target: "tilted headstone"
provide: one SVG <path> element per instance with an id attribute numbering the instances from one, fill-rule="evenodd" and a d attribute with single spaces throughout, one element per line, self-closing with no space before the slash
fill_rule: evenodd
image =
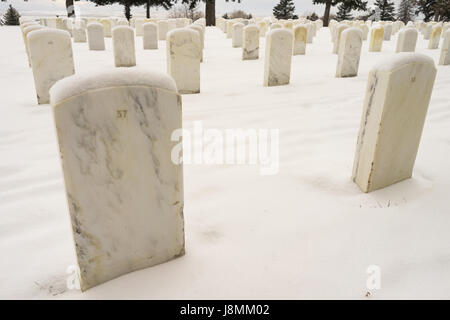
<path id="1" fill-rule="evenodd" d="M 255 25 L 248 25 L 243 29 L 243 33 L 242 60 L 254 60 L 259 59 L 259 45 L 260 29 Z"/>
<path id="2" fill-rule="evenodd" d="M 338 56 L 338 60 L 336 73 L 336 77 L 350 77 L 357 76 L 358 72 L 360 57 L 361 50 L 362 46 L 362 39 L 363 35 L 361 29 L 354 27 L 342 31 L 341 35 L 340 46 Z"/>
<path id="3" fill-rule="evenodd" d="M 243 39 L 243 30 L 245 26 L 243 23 L 237 23 L 233 25 L 232 48 L 240 48 L 242 47 Z"/>
<path id="4" fill-rule="evenodd" d="M 414 28 L 405 28 L 401 30 L 400 30 L 398 34 L 397 42 L 396 53 L 401 52 L 415 52 L 416 45 L 418 36 L 418 31 Z"/>
<path id="5" fill-rule="evenodd" d="M 200 37 L 198 32 L 189 28 L 185 28 L 181 29 L 176 29 L 168 33 L 167 40 L 167 72 L 174 79 L 180 94 L 192 94 L 200 92 L 200 69 L 201 47 Z"/>
<path id="6" fill-rule="evenodd" d="M 165 20 L 160 20 L 162 21 L 158 21 L 158 28 L 159 40 L 166 40 L 167 35 L 168 31 L 168 22 Z"/>
<path id="7" fill-rule="evenodd" d="M 87 24 L 87 28 L 88 44 L 89 50 L 105 50 L 105 45 L 104 34 L 103 25 L 99 23 L 95 22 L 94 22 Z"/>
<path id="8" fill-rule="evenodd" d="M 34 80 L 38 104 L 45 104 L 50 102 L 49 89 L 58 81 L 75 73 L 71 39 L 70 34 L 66 31 L 55 29 L 47 28 L 30 32 L 27 37 L 29 47 L 30 57 Z"/>
<path id="9" fill-rule="evenodd" d="M 286 85 L 290 83 L 291 64 L 293 45 L 293 31 L 286 29 L 276 29 L 270 31 L 266 38 L 264 81 L 264 86 L 273 86 Z"/>
<path id="10" fill-rule="evenodd" d="M 369 74 L 360 127 L 353 170 L 353 179 L 363 192 L 369 192 L 383 188 L 411 177 L 418 149 L 436 74 L 436 69 L 432 59 L 424 55 L 413 53 L 400 53 L 374 67 Z"/>
<path id="11" fill-rule="evenodd" d="M 439 46 L 442 29 L 443 28 L 439 25 L 435 25 L 437 26 L 434 26 L 430 35 L 428 49 L 438 49 Z"/>
<path id="12" fill-rule="evenodd" d="M 118 26 L 113 28 L 112 33 L 112 37 L 115 67 L 131 67 L 136 66 L 135 42 L 134 29 L 128 26 Z"/>
<path id="13" fill-rule="evenodd" d="M 143 47 L 145 50 L 154 49 L 158 49 L 158 25 L 155 23 L 148 22 L 150 23 L 145 23 L 143 26 Z"/>
<path id="14" fill-rule="evenodd" d="M 307 35 L 308 31 L 307 26 L 302 24 L 303 25 L 299 25 L 295 26 L 293 31 L 294 35 L 293 54 L 294 55 L 304 55 L 306 51 Z"/>
<path id="15" fill-rule="evenodd" d="M 439 61 L 439 65 L 450 65 L 450 29 L 443 34 L 443 41 L 441 49 L 440 57 Z"/>
<path id="16" fill-rule="evenodd" d="M 371 33 L 369 47 L 369 52 L 380 52 L 382 48 L 384 37 L 384 30 L 383 26 L 376 26 L 371 29 Z"/>
<path id="17" fill-rule="evenodd" d="M 144 72 L 134 69 L 117 69 L 103 73 L 82 76 L 78 75 L 59 81 L 51 90 L 51 98 L 63 171 L 78 265 L 80 269 L 80 279 L 82 291 L 127 273 L 159 264 L 184 255 L 183 180 L 183 167 L 171 161 L 171 152 L 176 143 L 171 141 L 172 132 L 182 127 L 181 98 L 172 79 L 164 74 Z"/>

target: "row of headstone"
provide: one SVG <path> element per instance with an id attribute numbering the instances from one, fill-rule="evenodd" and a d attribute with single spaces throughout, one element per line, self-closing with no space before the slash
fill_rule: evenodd
<path id="1" fill-rule="evenodd" d="M 177 142 L 171 139 L 173 131 L 182 127 L 181 98 L 174 80 L 167 75 L 145 72 L 134 69 L 118 69 L 109 72 L 85 76 L 72 76 L 58 82 L 51 90 L 51 98 L 71 220 L 77 258 L 80 269 L 81 290 L 85 290 L 126 273 L 168 261 L 184 254 L 183 179 L 183 164 L 174 162 L 171 158 L 173 148 Z M 373 68 L 369 76 L 355 155 L 352 178 L 363 192 L 371 192 L 411 177 L 436 74 L 433 60 L 423 55 L 412 53 L 401 53 Z M 283 28 L 271 30 L 268 35 L 268 51 L 277 53 L 278 58 L 291 59 L 292 54 L 278 51 L 280 47 L 293 46 L 293 33 Z M 198 53 L 200 42 L 198 33 L 185 27 L 169 32 L 167 40 L 175 51 L 181 50 L 183 59 L 189 59 L 181 42 L 196 43 Z M 344 31 L 343 40 L 356 33 L 362 39 L 361 30 L 352 27 Z M 92 144 L 102 148 L 92 148 Z"/>

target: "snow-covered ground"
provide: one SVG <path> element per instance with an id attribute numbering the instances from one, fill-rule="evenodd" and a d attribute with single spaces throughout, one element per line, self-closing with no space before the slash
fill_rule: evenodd
<path id="1" fill-rule="evenodd" d="M 307 55 L 293 57 L 291 85 L 269 88 L 263 87 L 263 55 L 259 61 L 241 61 L 241 50 L 231 48 L 231 41 L 218 29 L 206 28 L 205 61 L 202 65 L 202 94 L 183 96 L 184 128 L 191 128 L 194 121 L 201 120 L 204 128 L 280 128 L 280 169 L 278 175 L 262 176 L 256 166 L 221 166 L 185 165 L 185 207 L 186 255 L 170 262 L 123 276 L 82 293 L 66 288 L 67 268 L 76 262 L 51 109 L 48 105 L 37 106 L 31 70 L 28 66 L 22 38 L 18 27 L 0 27 L 1 116 L 0 126 L 0 298 L 61 298 L 82 299 L 105 298 L 239 298 L 366 298 L 367 267 L 375 265 L 381 269 L 381 289 L 372 291 L 371 298 L 450 298 L 450 165 L 450 66 L 437 66 L 438 73 L 412 179 L 369 194 L 363 194 L 350 179 L 368 72 L 375 63 L 394 54 L 396 38 L 384 43 L 382 53 L 368 53 L 367 41 L 363 47 L 359 75 L 354 78 L 338 79 L 334 77 L 337 57 L 332 54 L 329 30 L 324 27 L 307 50 Z M 89 51 L 85 43 L 73 45 L 76 71 L 93 73 L 101 69 L 113 68 L 111 41 L 107 38 L 107 51 Z M 137 38 L 137 69 L 166 71 L 165 44 L 161 41 L 159 51 L 142 51 L 142 38 Z M 437 62 L 439 50 L 426 50 L 427 42 L 420 37 L 416 51 L 429 55 Z"/>

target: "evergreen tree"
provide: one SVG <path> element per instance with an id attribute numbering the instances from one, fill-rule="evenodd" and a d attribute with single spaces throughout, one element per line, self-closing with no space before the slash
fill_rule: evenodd
<path id="1" fill-rule="evenodd" d="M 273 8 L 273 15 L 278 19 L 293 19 L 294 15 L 295 7 L 293 0 L 280 0 L 280 3 Z"/>
<path id="2" fill-rule="evenodd" d="M 394 2 L 390 2 L 389 0 L 375 0 L 375 4 L 380 10 L 380 19 L 383 21 L 394 21 L 395 19 L 395 11 Z"/>
<path id="3" fill-rule="evenodd" d="M 173 4 L 173 0 L 89 0 L 93 2 L 98 6 L 110 5 L 116 3 L 120 4 L 124 6 L 124 14 L 128 21 L 131 17 L 131 6 L 140 6 L 145 5 L 147 9 L 147 17 L 150 18 L 150 7 L 161 6 L 166 9 L 170 9 Z"/>
<path id="4" fill-rule="evenodd" d="M 401 0 L 400 4 L 399 5 L 397 15 L 397 19 L 404 22 L 405 24 L 409 22 L 407 21 L 412 21 L 414 17 L 414 11 L 415 5 L 413 0 Z"/>
<path id="5" fill-rule="evenodd" d="M 325 10 L 323 20 L 324 26 L 327 27 L 329 23 L 331 7 L 332 7 L 336 6 L 345 2 L 347 6 L 351 8 L 351 10 L 366 11 L 367 9 L 367 1 L 361 0 L 313 0 L 313 4 L 325 4 Z"/>
<path id="6" fill-rule="evenodd" d="M 2 22 L 5 25 L 19 25 L 19 21 L 20 15 L 18 11 L 10 5 L 3 17 Z"/>
<path id="7" fill-rule="evenodd" d="M 450 0 L 441 0 L 435 3 L 435 20 L 440 21 L 449 21 L 450 19 Z"/>
<path id="8" fill-rule="evenodd" d="M 338 11 L 336 15 L 336 18 L 340 21 L 353 19 L 352 15 L 351 14 L 352 9 L 351 6 L 348 5 L 347 2 L 342 2 L 338 7 Z"/>
<path id="9" fill-rule="evenodd" d="M 435 11 L 436 3 L 439 1 L 435 0 L 416 0 L 417 7 L 416 12 L 416 14 L 422 13 L 424 16 L 424 21 L 426 22 L 430 21 L 434 16 L 435 18 Z"/>

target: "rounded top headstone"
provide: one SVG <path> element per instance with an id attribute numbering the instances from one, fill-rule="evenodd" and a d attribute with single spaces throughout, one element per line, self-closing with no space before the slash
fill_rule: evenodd
<path id="1" fill-rule="evenodd" d="M 175 82 L 172 77 L 164 73 L 156 72 L 151 72 L 134 69 L 120 69 L 122 68 L 100 72 L 93 75 L 91 73 L 77 74 L 63 79 L 57 82 L 50 90 L 51 104 L 56 104 L 67 99 L 81 94 L 87 91 L 113 87 L 134 86 L 143 86 L 170 91 L 177 94 L 177 88 Z"/>

